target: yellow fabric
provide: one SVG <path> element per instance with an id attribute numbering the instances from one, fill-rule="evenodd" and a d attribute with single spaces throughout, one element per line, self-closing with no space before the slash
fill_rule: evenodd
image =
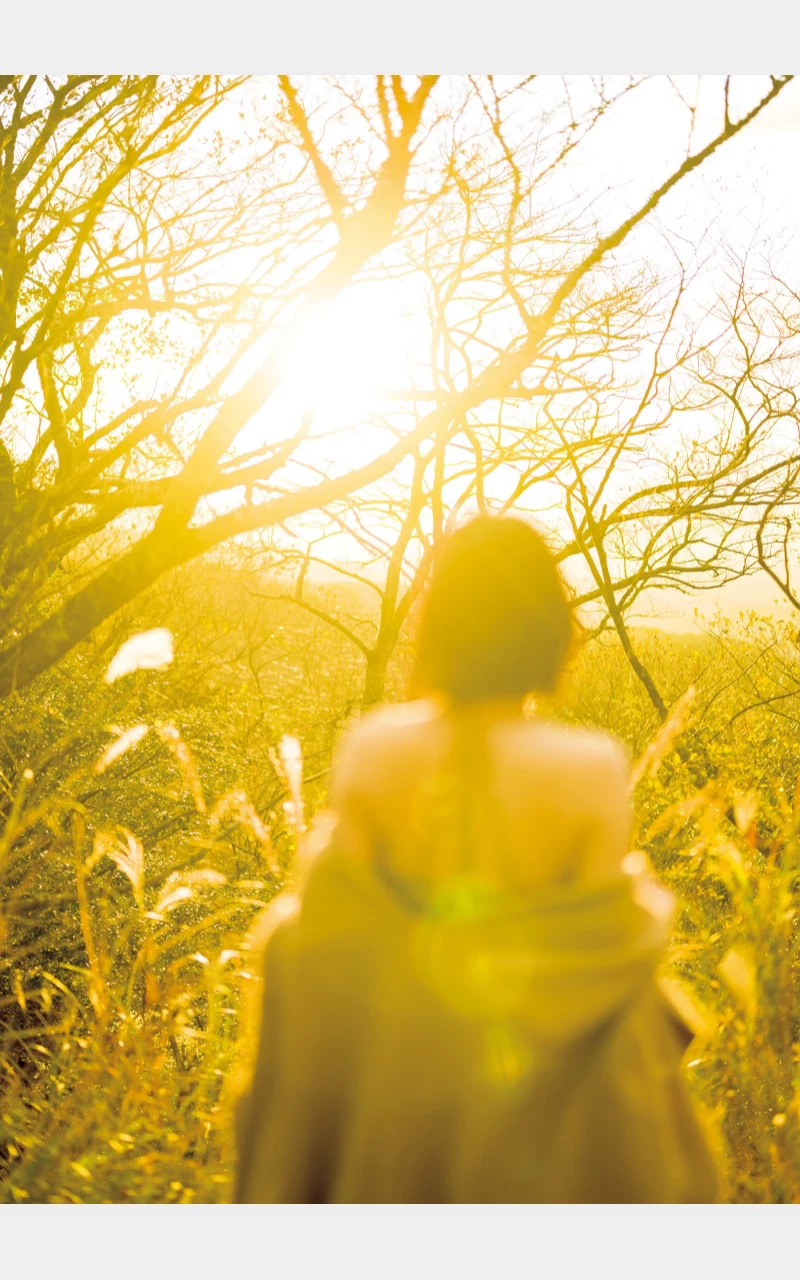
<path id="1" fill-rule="evenodd" d="M 263 1018 L 254 1076 L 238 1116 L 239 1167 L 236 1199 L 241 1202 L 704 1202 L 716 1198 L 716 1173 L 678 1070 L 684 1045 L 653 978 L 664 947 L 666 926 L 635 903 L 628 878 L 593 886 L 569 885 L 517 894 L 462 880 L 424 899 L 331 851 L 318 858 L 297 908 L 276 927 L 265 949 Z"/>

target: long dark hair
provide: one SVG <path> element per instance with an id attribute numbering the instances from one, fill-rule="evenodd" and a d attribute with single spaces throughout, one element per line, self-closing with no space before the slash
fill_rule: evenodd
<path id="1" fill-rule="evenodd" d="M 427 691 L 441 691 L 455 703 L 465 704 L 498 697 L 520 697 L 533 692 L 551 692 L 567 657 L 572 635 L 571 605 L 553 556 L 542 537 L 531 525 L 517 518 L 481 516 L 460 527 L 448 540 L 435 567 L 418 634 L 417 657 L 410 690 L 414 696 Z"/>

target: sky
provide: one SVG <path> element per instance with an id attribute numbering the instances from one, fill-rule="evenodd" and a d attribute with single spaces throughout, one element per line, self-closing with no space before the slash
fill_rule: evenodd
<path id="1" fill-rule="evenodd" d="M 696 244 L 712 226 L 703 251 L 716 256 L 725 250 L 746 251 L 755 239 L 770 238 L 787 273 L 792 276 L 800 265 L 795 231 L 800 190 L 800 84 L 794 83 L 751 125 L 673 193 L 636 237 L 632 251 L 654 265 L 671 259 L 666 238 Z M 691 121 L 688 103 L 696 103 L 692 148 L 695 152 L 721 124 L 723 77 L 659 77 L 642 85 L 613 107 L 555 187 L 556 198 L 582 200 L 589 192 L 606 229 L 616 225 L 651 192 L 686 155 Z M 317 429 L 325 433 L 359 414 L 379 411 L 386 387 L 409 386 L 411 364 L 420 357 L 402 314 L 409 299 L 393 286 L 383 290 L 349 291 L 317 334 L 306 335 L 298 347 L 296 368 L 268 416 L 283 416 L 295 397 L 295 413 L 309 391 L 309 376 L 317 388 L 322 408 Z M 759 574 L 719 590 L 687 597 L 676 591 L 642 597 L 642 620 L 676 631 L 696 629 L 695 606 L 706 617 L 719 609 L 732 614 L 751 609 L 786 617 L 790 610 L 766 575 Z M 734 116 L 765 91 L 766 77 L 734 77 L 730 94 Z M 348 434 L 353 462 L 365 448 L 364 433 Z M 552 77 L 554 95 L 560 86 Z"/>
<path id="2" fill-rule="evenodd" d="M 708 192 L 708 204 L 702 199 L 687 199 L 684 192 L 676 192 L 671 208 L 665 209 L 664 220 L 668 225 L 672 219 L 687 234 L 700 233 L 711 206 L 720 200 L 720 219 L 726 245 L 744 251 L 756 236 L 774 237 L 787 274 L 800 283 L 800 246 L 796 232 L 800 204 L 800 83 L 796 78 L 740 136 L 725 146 L 701 175 L 695 187 Z M 638 192 L 658 178 L 664 158 L 677 156 L 678 141 L 685 128 L 680 105 L 662 77 L 640 91 L 642 95 L 623 104 L 618 121 L 610 122 L 602 161 L 609 184 Z M 651 606 L 658 611 L 657 626 L 673 631 L 694 630 L 703 623 L 694 621 L 695 606 L 702 618 L 711 618 L 717 609 L 731 616 L 751 610 L 787 619 L 792 613 L 791 607 L 767 575 L 761 572 L 699 596 L 686 597 L 677 592 L 659 592 Z M 700 132 L 713 123 L 713 106 L 718 104 L 721 77 L 704 77 L 700 93 Z M 744 93 L 754 100 L 763 89 L 763 77 L 737 77 Z M 696 77 L 678 77 L 679 87 L 688 94 Z M 645 609 L 652 603 L 645 597 Z"/>
<path id="3" fill-rule="evenodd" d="M 285 359 L 286 378 L 279 391 L 240 433 L 236 448 L 243 454 L 269 440 L 283 439 L 299 423 L 308 400 L 318 403 L 312 462 L 348 469 L 385 448 L 390 438 L 372 424 L 397 405 L 386 391 L 431 384 L 427 323 L 420 326 L 413 313 L 425 304 L 419 279 L 352 286 L 342 294 L 327 317 L 321 316 L 307 327 Z M 671 194 L 652 218 L 636 231 L 625 251 L 631 258 L 670 271 L 675 263 L 668 243 L 703 244 L 703 253 L 718 257 L 726 250 L 745 251 L 755 238 L 771 239 L 788 274 L 800 282 L 800 243 L 796 234 L 800 189 L 800 83 L 787 87 L 758 119 Z M 686 156 L 692 119 L 689 104 L 696 104 L 692 149 L 696 150 L 720 127 L 724 77 L 674 77 L 656 76 L 618 100 L 553 181 L 546 197 L 560 208 L 588 209 L 606 231 L 619 224 Z M 703 610 L 751 608 L 780 613 L 786 611 L 770 581 L 755 577 L 699 599 Z M 556 103 L 563 91 L 562 77 L 538 77 L 534 95 L 524 95 L 514 125 L 520 137 L 534 136 L 541 125 L 541 103 Z M 692 627 L 696 597 L 657 593 L 660 624 L 678 630 Z M 244 90 L 253 112 L 268 119 L 275 107 L 275 79 L 255 77 Z M 733 77 L 732 102 L 734 116 L 766 91 L 767 77 Z M 437 92 L 442 100 L 455 102 L 463 93 L 464 77 L 445 77 Z M 312 76 L 303 88 L 326 108 L 327 81 Z M 592 95 L 589 77 L 568 77 L 576 102 Z M 238 109 L 243 103 L 232 101 L 226 107 L 231 140 L 242 130 Z M 154 376 L 146 359 L 128 361 L 121 373 L 132 377 L 140 366 L 145 383 Z M 354 550 L 344 539 L 325 548 L 334 557 L 348 558 Z M 334 115 L 323 136 L 332 147 L 343 141 Z M 219 499 L 220 507 L 241 499 L 242 494 L 231 491 Z M 256 237 L 242 254 L 263 254 Z M 608 88 L 622 87 L 624 77 L 609 77 Z M 463 124 L 467 136 L 477 120 L 473 113 Z M 303 482 L 316 478 L 310 470 L 301 474 Z M 117 367 L 108 378 L 121 377 Z M 314 516 L 304 526 L 313 530 Z"/>

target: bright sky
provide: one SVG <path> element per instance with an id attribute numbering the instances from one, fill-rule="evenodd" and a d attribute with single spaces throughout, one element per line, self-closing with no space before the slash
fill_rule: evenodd
<path id="1" fill-rule="evenodd" d="M 753 241 L 753 237 L 773 238 L 787 274 L 797 281 L 800 250 L 797 233 L 797 211 L 800 206 L 800 83 L 795 79 L 752 125 L 723 149 L 691 185 L 691 199 L 685 191 L 676 193 L 662 220 L 690 237 L 701 232 L 710 209 L 718 208 L 725 244 L 743 252 Z M 613 142 L 614 127 L 609 123 L 605 170 L 610 186 L 626 178 L 632 169 L 642 175 L 629 186 L 638 192 L 658 178 L 662 164 L 680 131 L 681 108 L 662 78 L 643 88 L 636 104 L 633 98 L 623 106 Z M 649 605 L 658 612 L 658 626 L 679 631 L 694 628 L 693 612 L 696 605 L 702 617 L 711 616 L 717 608 L 734 615 L 750 609 L 783 617 L 791 616 L 792 609 L 765 573 L 759 573 L 718 590 L 687 598 L 677 592 L 657 592 L 651 602 L 644 599 L 644 613 Z M 704 77 L 700 100 L 708 118 L 710 101 L 718 102 L 721 77 Z M 747 94 L 757 96 L 763 84 L 762 77 L 737 77 Z M 677 77 L 677 84 L 688 94 L 695 77 Z M 642 108 L 649 97 L 651 104 L 649 111 Z M 655 247 L 656 233 L 650 235 Z"/>
<path id="2" fill-rule="evenodd" d="M 427 332 L 412 315 L 418 301 L 414 285 L 366 285 L 349 290 L 315 331 L 305 333 L 292 358 L 287 385 L 245 433 L 254 437 L 266 430 L 284 432 L 288 420 L 297 421 L 309 397 L 317 403 L 316 451 L 331 461 L 353 465 L 374 452 L 374 429 L 352 427 L 387 411 L 386 389 L 426 384 Z M 693 245 L 712 227 L 704 243 L 707 254 L 714 245 L 745 251 L 756 235 L 775 239 L 788 272 L 797 268 L 796 215 L 800 193 L 800 84 L 787 88 L 759 120 L 667 199 L 655 219 L 638 233 L 630 250 L 647 262 L 666 265 L 673 260 L 666 247 L 665 234 Z M 658 78 L 638 89 L 613 108 L 561 179 L 564 199 L 585 203 L 588 195 L 606 227 L 615 225 L 653 190 L 686 154 L 691 115 L 685 101 L 697 101 L 693 150 L 702 145 L 721 123 L 723 77 L 705 77 L 698 88 L 697 77 Z M 707 614 L 717 607 L 784 611 L 775 589 L 766 578 L 753 578 L 699 598 L 659 592 L 653 601 L 662 617 L 659 624 L 679 630 L 691 625 L 695 603 Z M 765 77 L 736 77 L 731 107 L 756 100 L 764 90 Z M 338 539 L 325 548 L 328 555 L 349 557 L 344 540 Z M 650 602 L 645 598 L 642 611 L 649 614 Z M 560 87 L 553 77 L 552 92 Z"/>
<path id="3" fill-rule="evenodd" d="M 328 313 L 304 332 L 288 358 L 285 385 L 239 435 L 237 450 L 243 454 L 269 440 L 283 439 L 298 424 L 309 401 L 317 405 L 312 446 L 305 457 L 322 472 L 347 469 L 372 457 L 391 441 L 385 427 L 376 428 L 389 412 L 397 424 L 398 403 L 386 393 L 412 386 L 430 388 L 430 348 L 423 279 L 361 284 L 344 292 Z M 630 241 L 625 252 L 633 259 L 670 271 L 675 263 L 666 239 L 688 246 L 703 242 L 703 255 L 719 258 L 720 247 L 743 251 L 757 238 L 773 238 L 788 273 L 798 278 L 800 243 L 795 233 L 800 196 L 800 84 L 794 83 L 743 133 L 675 191 Z M 691 118 L 687 103 L 698 98 L 692 150 L 697 150 L 721 125 L 723 77 L 694 77 L 659 77 L 636 88 L 614 106 L 548 189 L 547 200 L 570 209 L 590 209 L 608 231 L 639 205 L 686 155 Z M 768 580 L 752 579 L 698 599 L 659 593 L 656 601 L 663 625 L 685 630 L 696 602 L 708 613 L 721 602 L 728 608 L 772 609 L 777 592 Z M 540 125 L 541 102 L 556 101 L 563 90 L 560 77 L 541 77 L 526 118 L 521 114 L 514 120 L 521 137 L 531 136 Z M 766 88 L 767 77 L 734 77 L 732 110 L 754 103 Z M 275 96 L 273 79 L 250 83 L 251 103 L 268 114 Z M 355 554 L 352 542 L 342 536 L 325 545 L 325 555 L 345 560 Z M 577 101 L 592 88 L 586 77 L 571 77 L 569 83 Z M 464 82 L 452 77 L 438 91 L 457 100 Z M 148 366 L 143 359 L 139 394 L 151 394 Z M 235 103 L 231 105 L 230 131 L 241 129 Z M 317 519 L 297 523 L 297 531 L 314 529 Z M 319 79 L 308 91 L 323 97 L 323 82 Z M 137 378 L 135 361 L 120 373 Z M 228 493 L 222 503 L 241 500 L 241 494 Z M 503 495 L 503 477 L 494 482 Z M 257 245 L 244 252 L 258 254 Z"/>

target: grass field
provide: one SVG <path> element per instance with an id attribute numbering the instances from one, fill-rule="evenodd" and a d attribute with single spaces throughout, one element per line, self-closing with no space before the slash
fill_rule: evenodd
<path id="1" fill-rule="evenodd" d="M 324 804 L 331 750 L 361 697 L 361 656 L 340 634 L 287 603 L 259 601 L 248 573 L 210 566 L 202 593 L 191 576 L 176 574 L 8 705 L 0 728 L 5 817 L 0 846 L 0 1198 L 8 1202 L 224 1202 L 232 1190 L 231 1114 L 237 1083 L 247 1062 L 246 1012 L 256 986 L 257 960 L 249 937 L 262 909 L 289 879 L 298 839 L 298 799 L 281 740 L 288 734 L 302 744 L 305 779 L 302 798 L 308 822 Z M 615 640 L 601 636 L 576 656 L 553 714 L 611 729 L 624 739 L 636 766 L 634 848 L 678 894 L 680 907 L 666 973 L 698 1031 L 685 1070 L 721 1154 L 728 1199 L 787 1203 L 800 1199 L 800 963 L 798 806 L 800 658 L 791 630 L 751 617 L 695 637 L 636 632 L 637 649 L 677 711 L 663 729 Z M 176 639 L 176 660 L 164 671 L 141 670 L 107 685 L 102 676 L 122 637 L 152 626 L 169 626 Z M 409 650 L 401 644 L 391 674 L 393 697 L 402 691 Z M 327 606 L 353 611 L 359 602 L 323 587 Z"/>

